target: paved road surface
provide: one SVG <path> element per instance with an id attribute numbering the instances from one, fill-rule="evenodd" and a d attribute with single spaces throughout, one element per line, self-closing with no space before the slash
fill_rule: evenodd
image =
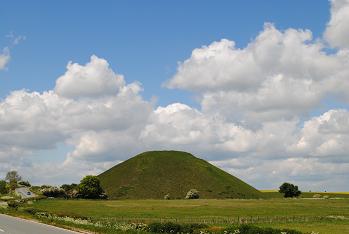
<path id="1" fill-rule="evenodd" d="M 77 232 L 74 232 L 59 228 L 39 223 L 9 216 L 0 214 L 0 234 L 77 234 Z"/>
<path id="2" fill-rule="evenodd" d="M 29 198 L 36 197 L 36 194 L 35 194 L 31 192 L 30 191 L 28 187 L 19 187 L 21 188 L 16 188 L 15 191 L 20 197 L 21 195 L 21 198 Z M 29 195 L 28 193 L 29 191 Z"/>

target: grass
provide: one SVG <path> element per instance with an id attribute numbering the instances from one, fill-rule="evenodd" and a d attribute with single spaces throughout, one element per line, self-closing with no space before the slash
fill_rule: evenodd
<path id="1" fill-rule="evenodd" d="M 313 231 L 323 233 L 337 234 L 348 233 L 349 221 L 349 199 L 279 199 L 257 200 L 189 200 L 125 200 L 103 201 L 77 200 L 47 200 L 36 201 L 35 203 L 29 207 L 63 216 L 82 217 L 87 217 L 93 220 L 105 220 L 123 222 L 162 222 L 169 221 L 183 223 L 206 223 L 212 225 L 221 225 L 225 226 L 238 220 L 242 222 L 254 223 L 260 226 L 265 226 L 279 228 L 289 228 L 307 232 Z M 328 215 L 334 217 L 329 219 Z"/>
<path id="2" fill-rule="evenodd" d="M 312 197 L 316 194 L 318 194 L 322 196 L 320 197 L 327 196 L 330 198 L 349 198 L 349 192 L 302 192 L 302 195 L 301 193 L 300 198 L 314 198 Z M 283 194 L 279 193 L 278 190 L 262 190 L 260 191 L 264 194 L 265 198 L 282 198 L 283 196 Z"/>
<path id="3" fill-rule="evenodd" d="M 138 155 L 117 165 L 103 173 L 99 175 L 102 186 L 110 198 L 117 199 L 163 199 L 166 194 L 169 194 L 171 198 L 184 198 L 187 192 L 191 189 L 195 189 L 199 190 L 201 198 L 259 198 L 263 196 L 261 192 L 237 178 L 205 161 L 195 157 L 189 153 L 177 151 L 150 151 Z"/>

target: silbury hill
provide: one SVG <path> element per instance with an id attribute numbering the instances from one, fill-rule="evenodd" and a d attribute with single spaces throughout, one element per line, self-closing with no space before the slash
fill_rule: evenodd
<path id="1" fill-rule="evenodd" d="M 189 153 L 177 151 L 151 151 L 142 153 L 123 162 L 115 166 L 99 175 L 102 186 L 110 199 L 163 199 L 167 193 L 171 199 L 183 199 L 190 189 L 198 189 L 201 198 L 210 199 L 237 198 L 242 198 L 246 199 L 263 197 L 262 193 L 241 180 L 203 160 L 196 157 Z"/>

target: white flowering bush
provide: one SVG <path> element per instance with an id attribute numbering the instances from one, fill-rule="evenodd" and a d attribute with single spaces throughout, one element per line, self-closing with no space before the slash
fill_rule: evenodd
<path id="1" fill-rule="evenodd" d="M 89 219 L 77 218 L 66 216 L 60 216 L 49 214 L 45 212 L 37 212 L 35 215 L 39 218 L 43 219 L 47 219 L 51 221 L 59 222 L 63 222 L 77 225 L 81 225 L 99 228 L 104 228 L 123 231 L 135 230 L 142 231 L 147 231 L 148 229 L 148 225 L 143 223 L 120 223 L 104 221 L 94 221 Z"/>
<path id="2" fill-rule="evenodd" d="M 190 189 L 187 193 L 185 199 L 198 199 L 199 197 L 199 192 L 195 189 Z"/>
<path id="3" fill-rule="evenodd" d="M 63 189 L 56 187 L 48 187 L 41 189 L 41 193 L 45 196 L 50 197 L 65 197 L 66 195 L 64 189 Z"/>

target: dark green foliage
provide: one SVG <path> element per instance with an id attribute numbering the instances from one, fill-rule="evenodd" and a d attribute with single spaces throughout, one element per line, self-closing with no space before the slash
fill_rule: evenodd
<path id="1" fill-rule="evenodd" d="M 284 197 L 299 197 L 297 196 L 301 195 L 301 191 L 298 190 L 298 186 L 292 185 L 294 184 L 287 183 L 283 183 L 279 188 L 279 192 L 284 194 Z"/>
<path id="2" fill-rule="evenodd" d="M 100 181 L 98 177 L 89 175 L 90 176 L 85 176 L 81 181 L 79 185 L 79 194 L 80 194 L 82 198 L 93 199 L 98 199 L 104 196 L 104 192 L 100 184 Z"/>
<path id="3" fill-rule="evenodd" d="M 249 234 L 279 234 L 284 232 L 288 234 L 302 234 L 302 232 L 294 230 L 286 229 L 281 229 L 267 228 L 259 227 L 251 225 L 242 225 L 238 226 L 233 226 L 225 229 L 220 232 L 224 234 L 229 233 Z"/>
<path id="4" fill-rule="evenodd" d="M 6 181 L 2 180 L 0 180 L 0 194 L 7 194 L 8 192 L 7 184 Z"/>
<path id="5" fill-rule="evenodd" d="M 11 201 L 7 201 L 8 207 L 13 209 L 17 209 L 20 204 L 21 203 L 15 200 L 9 200 Z"/>
<path id="6" fill-rule="evenodd" d="M 34 215 L 39 212 L 43 212 L 42 211 L 32 207 L 27 207 L 23 209 L 23 211 L 32 215 Z"/>
<path id="7" fill-rule="evenodd" d="M 180 224 L 168 222 L 166 223 L 152 223 L 148 225 L 148 231 L 154 233 L 192 233 L 196 230 L 204 228 L 208 227 L 206 226 L 208 225 L 200 224 Z"/>
<path id="8" fill-rule="evenodd" d="M 18 184 L 23 186 L 30 187 L 31 187 L 31 183 L 30 185 L 29 181 L 19 181 Z"/>
<path id="9" fill-rule="evenodd" d="M 76 190 L 79 188 L 79 185 L 74 183 L 70 184 L 64 184 L 60 187 L 67 192 L 73 190 L 77 189 Z"/>
<path id="10" fill-rule="evenodd" d="M 205 161 L 195 157 L 189 153 L 177 151 L 150 151 L 138 155 L 117 165 L 98 176 L 104 189 L 110 198 L 115 199 L 163 199 L 165 194 L 170 194 L 172 199 L 183 199 L 191 188 L 195 188 L 200 191 L 200 198 L 260 198 L 264 195 L 254 188 L 228 173 L 212 165 Z"/>

